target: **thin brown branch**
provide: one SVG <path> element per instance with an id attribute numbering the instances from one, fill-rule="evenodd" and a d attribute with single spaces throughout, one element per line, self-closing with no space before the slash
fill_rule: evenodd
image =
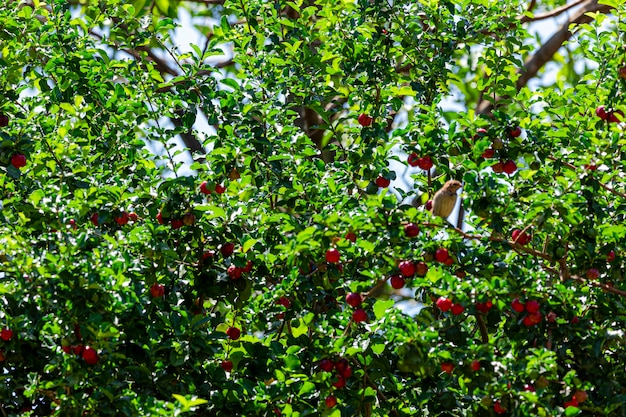
<path id="1" fill-rule="evenodd" d="M 591 281 L 583 278 L 579 276 L 571 276 L 571 278 L 579 282 L 588 284 L 594 287 L 599 288 L 604 291 L 622 296 L 622 297 L 626 297 L 626 291 L 615 288 L 613 286 L 596 281 Z"/>
<path id="2" fill-rule="evenodd" d="M 548 12 L 538 15 L 531 17 L 525 16 L 521 16 L 519 20 L 522 23 L 532 22 L 536 21 L 543 20 L 555 17 L 589 0 L 576 0 L 571 3 L 556 8 Z M 534 4 L 534 0 L 533 2 L 530 4 Z M 531 11 L 528 8 L 527 11 Z"/>
<path id="3" fill-rule="evenodd" d="M 482 313 L 477 312 L 475 315 L 479 330 L 481 335 L 481 339 L 483 344 L 488 344 L 489 342 L 489 334 L 485 323 L 483 318 Z"/>

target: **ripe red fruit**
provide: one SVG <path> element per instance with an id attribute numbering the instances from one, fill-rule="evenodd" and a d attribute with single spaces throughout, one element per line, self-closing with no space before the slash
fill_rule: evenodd
<path id="1" fill-rule="evenodd" d="M 530 327 L 540 323 L 542 318 L 542 317 L 541 313 L 537 312 L 533 313 L 529 313 L 524 319 L 523 322 L 525 326 Z"/>
<path id="2" fill-rule="evenodd" d="M 220 363 L 221 368 L 226 372 L 231 372 L 233 368 L 233 362 L 229 360 L 225 360 Z"/>
<path id="3" fill-rule="evenodd" d="M 443 263 L 444 262 L 449 258 L 450 258 L 448 250 L 444 248 L 439 248 L 435 253 L 435 259 L 439 262 Z"/>
<path id="4" fill-rule="evenodd" d="M 226 188 L 226 187 L 220 184 L 216 184 L 215 187 L 215 192 L 218 194 L 223 194 L 225 192 Z"/>
<path id="5" fill-rule="evenodd" d="M 342 376 L 346 379 L 350 378 L 351 377 L 353 372 L 351 367 L 348 364 L 343 370 L 339 371 L 341 376 Z"/>
<path id="6" fill-rule="evenodd" d="M 88 365 L 95 365 L 98 361 L 98 355 L 96 351 L 92 348 L 90 346 L 86 346 L 83 350 L 82 353 L 82 357 Z"/>
<path id="7" fill-rule="evenodd" d="M 590 268 L 586 273 L 586 275 L 587 279 L 592 280 L 597 280 L 599 277 L 600 273 L 598 269 L 594 268 Z"/>
<path id="8" fill-rule="evenodd" d="M 289 309 L 291 306 L 291 301 L 285 296 L 281 296 L 277 301 L 277 303 L 283 306 L 287 309 Z"/>
<path id="9" fill-rule="evenodd" d="M 410 260 L 406 260 L 399 263 L 398 267 L 403 276 L 408 278 L 412 277 L 415 274 L 416 270 L 415 264 L 411 261 Z"/>
<path id="10" fill-rule="evenodd" d="M 453 265 L 454 263 L 454 259 L 452 257 L 448 257 L 443 263 L 444 265 L 449 266 Z"/>
<path id="11" fill-rule="evenodd" d="M 534 386 L 530 384 L 525 384 L 524 386 L 524 390 L 530 392 L 536 392 L 536 390 Z"/>
<path id="12" fill-rule="evenodd" d="M 362 304 L 363 299 L 360 293 L 348 293 L 346 296 L 346 303 L 351 306 L 353 307 L 357 307 Z"/>
<path id="13" fill-rule="evenodd" d="M 607 120 L 608 116 L 607 111 L 606 113 L 605 106 L 603 105 L 601 105 L 596 108 L 595 112 L 598 117 L 603 120 Z"/>
<path id="14" fill-rule="evenodd" d="M 223 257 L 228 257 L 232 255 L 234 251 L 235 246 L 234 243 L 230 242 L 226 242 L 221 246 L 220 251 Z"/>
<path id="15" fill-rule="evenodd" d="M 172 219 L 170 224 L 173 230 L 179 229 L 184 225 L 183 221 L 180 219 Z"/>
<path id="16" fill-rule="evenodd" d="M 500 161 L 491 166 L 492 169 L 494 173 L 502 173 L 504 169 L 504 164 Z"/>
<path id="17" fill-rule="evenodd" d="M 481 156 L 486 159 L 491 158 L 493 158 L 495 154 L 495 150 L 491 148 L 489 148 L 485 150 Z"/>
<path id="18" fill-rule="evenodd" d="M 538 311 L 539 311 L 540 306 L 538 302 L 535 300 L 530 300 L 532 301 L 527 301 L 525 305 L 525 310 L 529 313 L 535 313 Z"/>
<path id="19" fill-rule="evenodd" d="M 130 215 L 128 213 L 124 211 L 120 216 L 115 218 L 115 221 L 117 224 L 122 226 L 127 224 L 130 219 Z"/>
<path id="20" fill-rule="evenodd" d="M 571 401 L 568 401 L 564 403 L 564 408 L 573 407 L 577 407 L 579 406 L 579 402 L 576 397 L 577 396 L 572 396 L 572 397 Z"/>
<path id="21" fill-rule="evenodd" d="M 441 370 L 446 373 L 448 374 L 452 374 L 454 368 L 454 364 L 453 364 L 449 362 L 445 362 L 441 364 Z"/>
<path id="22" fill-rule="evenodd" d="M 236 266 L 231 264 L 227 269 L 227 273 L 231 280 L 236 280 L 242 277 L 242 268 Z"/>
<path id="23" fill-rule="evenodd" d="M 475 131 L 477 132 L 475 136 L 476 137 L 482 137 L 487 135 L 488 133 L 489 132 L 485 129 L 483 128 L 479 128 Z"/>
<path id="24" fill-rule="evenodd" d="M 511 306 L 514 311 L 520 313 L 525 311 L 525 303 L 523 303 L 517 298 L 511 302 Z"/>
<path id="25" fill-rule="evenodd" d="M 246 273 L 248 273 L 252 271 L 253 266 L 253 262 L 249 260 L 248 260 L 245 267 L 243 268 L 243 272 Z"/>
<path id="26" fill-rule="evenodd" d="M 408 223 L 410 224 L 405 225 L 404 229 L 406 236 L 410 238 L 415 237 L 419 234 L 419 228 L 416 224 L 412 223 Z"/>
<path id="27" fill-rule="evenodd" d="M 574 398 L 580 403 L 584 402 L 588 399 L 588 395 L 586 391 L 582 390 L 576 390 L 574 394 Z"/>
<path id="28" fill-rule="evenodd" d="M 335 365 L 335 363 L 329 359 L 322 359 L 319 364 L 319 366 L 321 370 L 326 372 L 330 372 L 334 369 Z"/>
<path id="29" fill-rule="evenodd" d="M 407 161 L 410 166 L 414 167 L 418 166 L 420 157 L 415 153 L 411 153 L 408 157 Z"/>
<path id="30" fill-rule="evenodd" d="M 428 170 L 432 168 L 433 164 L 431 157 L 427 156 L 423 157 L 418 159 L 418 167 L 423 170 Z"/>
<path id="31" fill-rule="evenodd" d="M 523 232 L 519 229 L 514 229 L 511 235 L 513 242 L 523 245 L 529 244 L 531 240 L 531 236 L 525 232 Z"/>
<path id="32" fill-rule="evenodd" d="M 367 321 L 367 315 L 366 311 L 360 308 L 357 308 L 353 313 L 352 317 L 354 321 L 358 323 Z"/>
<path id="33" fill-rule="evenodd" d="M 330 395 L 326 397 L 325 402 L 325 403 L 328 408 L 332 408 L 337 404 L 337 400 L 335 396 Z"/>
<path id="34" fill-rule="evenodd" d="M 352 231 L 350 231 L 346 233 L 345 238 L 347 240 L 352 241 L 350 242 L 355 242 L 357 238 L 356 234 Z"/>
<path id="35" fill-rule="evenodd" d="M 327 262 L 332 263 L 338 263 L 340 259 L 340 254 L 339 250 L 335 248 L 331 248 L 326 251 L 325 257 Z"/>
<path id="36" fill-rule="evenodd" d="M 522 132 L 521 128 L 518 126 L 516 126 L 516 127 L 509 131 L 509 135 L 514 138 L 516 138 L 520 136 Z"/>
<path id="37" fill-rule="evenodd" d="M 445 297 L 439 297 L 436 302 L 436 306 L 443 312 L 446 312 L 451 309 L 453 304 L 451 300 Z"/>
<path id="38" fill-rule="evenodd" d="M 369 127 L 372 123 L 373 122 L 373 118 L 364 113 L 361 113 L 358 117 L 358 122 L 361 126 L 365 127 Z"/>
<path id="39" fill-rule="evenodd" d="M 432 200 L 428 200 L 425 205 L 425 209 L 428 211 L 432 211 Z"/>
<path id="40" fill-rule="evenodd" d="M 138 216 L 135 212 L 131 212 L 129 215 L 129 219 L 134 222 L 138 221 Z"/>
<path id="41" fill-rule="evenodd" d="M 10 329 L 9 328 L 5 328 L 0 331 L 0 338 L 5 341 L 10 341 L 13 336 L 14 332 Z"/>
<path id="42" fill-rule="evenodd" d="M 9 122 L 9 117 L 5 114 L 0 114 L 0 127 L 4 127 L 8 126 Z"/>
<path id="43" fill-rule="evenodd" d="M 473 360 L 470 366 L 473 371 L 476 372 L 479 370 L 480 370 L 481 365 L 479 360 Z"/>
<path id="44" fill-rule="evenodd" d="M 62 349 L 64 353 L 69 354 L 70 354 L 72 349 L 71 346 L 67 345 L 63 346 L 62 345 Z"/>
<path id="45" fill-rule="evenodd" d="M 237 340 L 239 339 L 241 334 L 241 330 L 235 327 L 229 327 L 226 332 L 227 336 L 232 340 Z"/>
<path id="46" fill-rule="evenodd" d="M 462 314 L 464 310 L 464 308 L 462 305 L 458 304 L 453 304 L 450 310 L 452 314 L 456 316 Z"/>
<path id="47" fill-rule="evenodd" d="M 340 375 L 338 375 L 337 380 L 332 385 L 336 388 L 341 388 L 345 387 L 346 383 L 346 381 L 344 377 Z"/>
<path id="48" fill-rule="evenodd" d="M 416 264 L 415 265 L 415 274 L 417 274 L 419 276 L 424 276 L 427 274 L 428 270 L 428 266 L 425 262 L 421 261 Z"/>
<path id="49" fill-rule="evenodd" d="M 616 256 L 614 251 L 612 249 L 607 255 L 606 259 L 608 263 L 610 263 L 614 261 Z"/>
<path id="50" fill-rule="evenodd" d="M 398 275 L 392 275 L 390 279 L 390 283 L 393 289 L 400 289 L 404 287 L 405 283 L 405 280 L 402 276 Z"/>
<path id="51" fill-rule="evenodd" d="M 162 284 L 156 283 L 154 283 L 150 288 L 150 292 L 152 296 L 152 297 L 157 298 L 164 296 L 165 292 L 165 288 Z"/>
<path id="52" fill-rule="evenodd" d="M 375 183 L 379 188 L 387 188 L 390 184 L 390 180 L 385 178 L 381 176 L 380 176 L 376 178 Z"/>
<path id="53" fill-rule="evenodd" d="M 620 110 L 616 110 L 614 111 L 608 112 L 608 121 L 611 123 L 618 123 L 621 121 L 620 118 L 619 118 L 615 115 L 618 114 L 623 117 L 624 117 L 624 113 Z"/>
<path id="54" fill-rule="evenodd" d="M 82 345 L 75 345 L 77 346 L 73 346 L 72 349 L 75 355 L 80 356 L 82 353 L 84 349 L 84 346 Z"/>
<path id="55" fill-rule="evenodd" d="M 11 158 L 11 163 L 15 168 L 19 169 L 25 166 L 27 162 L 26 156 L 22 154 L 14 154 Z"/>
<path id="56" fill-rule="evenodd" d="M 491 300 L 487 300 L 489 301 L 478 303 L 476 303 L 476 309 L 481 312 L 487 314 L 491 308 L 492 308 L 493 304 Z"/>
<path id="57" fill-rule="evenodd" d="M 495 402 L 493 407 L 496 414 L 502 414 L 506 413 L 506 409 L 503 408 L 501 404 L 500 400 L 499 400 Z"/>
<path id="58" fill-rule="evenodd" d="M 503 170 L 506 174 L 510 175 L 514 173 L 517 169 L 517 166 L 515 162 L 511 160 L 509 160 L 505 162 L 503 166 Z"/>
<path id="59" fill-rule="evenodd" d="M 165 221 L 164 220 L 163 216 L 161 212 L 160 212 L 156 215 L 157 223 L 163 225 Z"/>
<path id="60" fill-rule="evenodd" d="M 207 194 L 207 195 L 211 193 L 211 191 L 208 187 L 208 185 L 206 181 L 203 181 L 200 186 L 200 190 L 203 194 Z"/>

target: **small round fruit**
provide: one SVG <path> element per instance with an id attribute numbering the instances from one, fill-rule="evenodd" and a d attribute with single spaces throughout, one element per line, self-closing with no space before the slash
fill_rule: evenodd
<path id="1" fill-rule="evenodd" d="M 449 362 L 445 362 L 441 364 L 441 370 L 446 373 L 448 374 L 452 374 L 453 371 L 455 366 L 451 363 Z"/>
<path id="2" fill-rule="evenodd" d="M 226 372 L 231 372 L 233 368 L 233 362 L 229 360 L 225 360 L 220 363 L 221 368 Z"/>
<path id="3" fill-rule="evenodd" d="M 506 413 L 506 409 L 502 407 L 500 400 L 499 400 L 495 402 L 493 406 L 494 412 L 497 414 L 504 414 Z"/>
<path id="4" fill-rule="evenodd" d="M 406 260 L 399 263 L 398 267 L 403 276 L 408 278 L 413 277 L 416 271 L 416 267 L 415 264 L 411 261 L 410 260 Z"/>
<path id="5" fill-rule="evenodd" d="M 358 323 L 367 321 L 367 315 L 366 311 L 360 308 L 358 308 L 353 312 L 352 317 L 354 321 Z"/>
<path id="6" fill-rule="evenodd" d="M 278 304 L 281 305 L 287 309 L 289 309 L 291 306 L 291 301 L 285 296 L 281 296 L 277 301 Z"/>
<path id="7" fill-rule="evenodd" d="M 525 326 L 530 327 L 540 323 L 542 318 L 542 317 L 541 313 L 537 312 L 533 313 L 530 313 L 524 318 L 523 323 Z"/>
<path id="8" fill-rule="evenodd" d="M 347 379 L 351 377 L 353 373 L 352 369 L 348 364 L 345 368 L 339 371 L 341 376 Z"/>
<path id="9" fill-rule="evenodd" d="M 154 283 L 150 288 L 150 292 L 152 296 L 152 297 L 157 298 L 163 297 L 165 293 L 165 287 L 161 284 L 157 283 Z"/>
<path id="10" fill-rule="evenodd" d="M 98 360 L 98 355 L 96 351 L 96 350 L 89 346 L 86 346 L 83 350 L 81 355 L 82 357 L 88 365 L 93 365 L 97 364 Z"/>
<path id="11" fill-rule="evenodd" d="M 226 187 L 220 184 L 216 184 L 215 188 L 215 192 L 218 194 L 223 194 L 225 192 L 226 188 Z"/>
<path id="12" fill-rule="evenodd" d="M 619 74 L 618 72 L 620 78 L 626 80 L 626 65 L 625 67 L 621 67 L 619 70 Z"/>
<path id="13" fill-rule="evenodd" d="M 415 237 L 419 234 L 419 228 L 416 224 L 412 223 L 408 223 L 410 224 L 405 225 L 404 230 L 406 236 L 410 238 Z"/>
<path id="14" fill-rule="evenodd" d="M 443 312 L 447 312 L 451 309 L 453 304 L 451 300 L 445 297 L 439 297 L 436 302 L 436 306 Z"/>
<path id="15" fill-rule="evenodd" d="M 449 258 L 450 258 L 448 250 L 444 248 L 439 248 L 435 253 L 435 259 L 439 262 L 443 263 L 444 262 Z"/>
<path id="16" fill-rule="evenodd" d="M 129 222 L 130 218 L 130 215 L 126 212 L 124 210 L 120 216 L 115 218 L 115 222 L 119 225 L 121 226 L 125 225 Z"/>
<path id="17" fill-rule="evenodd" d="M 325 257 L 327 262 L 332 263 L 338 263 L 340 259 L 340 254 L 339 250 L 335 248 L 331 248 L 326 251 Z"/>
<path id="18" fill-rule="evenodd" d="M 493 158 L 495 154 L 495 150 L 491 148 L 489 148 L 485 150 L 481 156 L 486 159 Z"/>
<path id="19" fill-rule="evenodd" d="M 480 312 L 484 313 L 485 314 L 489 312 L 489 311 L 493 306 L 493 304 L 491 300 L 489 300 L 485 302 L 476 303 L 476 309 Z"/>
<path id="20" fill-rule="evenodd" d="M 227 268 L 227 273 L 231 280 L 236 280 L 241 278 L 243 272 L 242 268 L 236 266 L 232 264 Z"/>
<path id="21" fill-rule="evenodd" d="M 502 173 L 504 170 L 504 164 L 500 161 L 491 166 L 493 172 L 496 173 Z"/>
<path id="22" fill-rule="evenodd" d="M 0 113 L 0 127 L 7 127 L 9 123 L 9 118 L 6 114 Z"/>
<path id="23" fill-rule="evenodd" d="M 390 283 L 393 289 L 400 289 L 404 287 L 405 285 L 405 280 L 402 276 L 398 275 L 392 275 L 390 279 Z"/>
<path id="24" fill-rule="evenodd" d="M 325 402 L 325 403 L 328 408 L 333 408 L 337 404 L 337 400 L 335 396 L 330 395 L 326 397 Z"/>
<path id="25" fill-rule="evenodd" d="M 511 160 L 509 160 L 505 162 L 503 166 L 503 170 L 506 174 L 511 175 L 517 170 L 517 166 L 515 162 Z"/>
<path id="26" fill-rule="evenodd" d="M 200 186 L 200 191 L 204 194 L 209 195 L 207 194 L 211 194 L 211 191 L 208 187 L 208 183 L 205 181 L 203 181 Z"/>
<path id="27" fill-rule="evenodd" d="M 527 301 L 525 305 L 525 310 L 529 313 L 536 313 L 540 308 L 540 304 L 535 300 L 529 300 L 531 301 Z"/>
<path id="28" fill-rule="evenodd" d="M 337 380 L 332 385 L 336 388 L 341 388 L 345 387 L 346 383 L 346 381 L 344 377 L 340 375 L 338 375 Z"/>
<path id="29" fill-rule="evenodd" d="M 606 113 L 605 106 L 603 105 L 601 105 L 597 107 L 595 111 L 596 116 L 603 120 L 607 120 L 608 116 L 607 111 Z"/>
<path id="30" fill-rule="evenodd" d="M 356 293 L 352 292 L 354 293 L 348 293 L 346 296 L 346 303 L 351 306 L 353 307 L 357 307 L 362 304 L 363 299 L 360 293 Z"/>
<path id="31" fill-rule="evenodd" d="M 390 184 L 390 180 L 385 178 L 381 176 L 380 176 L 376 178 L 375 183 L 379 188 L 387 188 Z"/>
<path id="32" fill-rule="evenodd" d="M 416 167 L 418 166 L 420 157 L 415 153 L 411 153 L 408 157 L 407 161 L 408 165 L 413 166 L 411 167 Z"/>
<path id="33" fill-rule="evenodd" d="M 365 127 L 369 127 L 372 123 L 373 122 L 373 118 L 364 113 L 361 113 L 358 117 L 358 122 L 361 126 Z"/>
<path id="34" fill-rule="evenodd" d="M 335 364 L 332 360 L 328 359 L 322 359 L 319 364 L 319 366 L 321 370 L 326 372 L 330 372 L 335 368 Z"/>
<path id="35" fill-rule="evenodd" d="M 614 261 L 616 256 L 614 251 L 612 250 L 607 254 L 606 260 L 609 264 L 610 263 Z"/>
<path id="36" fill-rule="evenodd" d="M 525 303 L 522 303 L 519 299 L 518 297 L 511 302 L 511 306 L 514 311 L 518 313 L 524 312 L 525 310 Z"/>
<path id="37" fill-rule="evenodd" d="M 481 367 L 480 361 L 478 360 L 473 360 L 470 365 L 471 369 L 475 372 L 479 371 Z"/>
<path id="38" fill-rule="evenodd" d="M 453 304 L 450 309 L 451 313 L 456 316 L 462 314 L 465 309 L 462 305 L 458 304 Z"/>
<path id="39" fill-rule="evenodd" d="M 517 138 L 518 137 L 522 134 L 522 131 L 520 127 L 518 126 L 516 126 L 516 127 L 509 131 L 509 135 L 513 138 Z"/>
<path id="40" fill-rule="evenodd" d="M 158 213 L 157 213 L 156 217 L 158 224 L 163 225 L 165 223 L 165 219 L 163 217 L 162 213 L 160 212 Z"/>
<path id="41" fill-rule="evenodd" d="M 19 169 L 25 166 L 27 162 L 26 156 L 22 154 L 14 154 L 11 158 L 11 165 L 16 168 Z"/>
<path id="42" fill-rule="evenodd" d="M 227 258 L 233 254 L 235 246 L 234 243 L 230 242 L 226 242 L 221 246 L 220 251 L 223 257 Z"/>
<path id="43" fill-rule="evenodd" d="M 432 157 L 426 156 L 418 159 L 418 167 L 423 170 L 430 170 L 433 166 L 433 162 L 431 158 Z"/>
<path id="44" fill-rule="evenodd" d="M 454 259 L 452 257 L 448 257 L 443 263 L 444 265 L 449 266 L 453 265 L 454 263 Z"/>
<path id="45" fill-rule="evenodd" d="M 241 330 L 235 327 L 229 327 L 226 332 L 227 336 L 232 340 L 237 340 L 240 338 L 241 334 Z"/>
<path id="46" fill-rule="evenodd" d="M 170 224 L 172 228 L 172 229 L 176 230 L 181 228 L 184 224 L 182 220 L 180 219 L 172 219 Z"/>
<path id="47" fill-rule="evenodd" d="M 130 214 L 129 212 L 129 219 L 134 222 L 137 222 L 138 220 L 138 216 L 135 212 L 131 212 Z"/>
<path id="48" fill-rule="evenodd" d="M 13 330 L 12 330 L 8 328 L 5 328 L 0 331 L 0 339 L 4 340 L 5 341 L 10 341 L 12 338 L 14 334 Z"/>
<path id="49" fill-rule="evenodd" d="M 346 232 L 345 239 L 350 241 L 352 242 L 356 242 L 357 237 L 355 233 L 352 231 Z"/>
<path id="50" fill-rule="evenodd" d="M 574 398 L 580 403 L 581 403 L 585 402 L 588 398 L 588 395 L 586 391 L 582 390 L 576 390 L 574 394 Z"/>
<path id="51" fill-rule="evenodd" d="M 600 274 L 599 270 L 595 268 L 591 268 L 587 270 L 586 275 L 587 279 L 592 280 L 596 280 L 599 278 Z"/>
<path id="52" fill-rule="evenodd" d="M 349 366 L 348 360 L 344 358 L 340 359 L 335 363 L 335 368 L 340 374 L 343 373 L 345 369 Z"/>
<path id="53" fill-rule="evenodd" d="M 513 242 L 523 245 L 529 244 L 531 240 L 531 236 L 527 233 L 525 231 L 523 232 L 519 229 L 514 229 L 511 235 Z"/>

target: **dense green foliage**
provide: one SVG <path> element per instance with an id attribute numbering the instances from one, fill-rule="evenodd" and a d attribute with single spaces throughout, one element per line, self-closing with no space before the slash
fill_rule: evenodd
<path id="1" fill-rule="evenodd" d="M 626 142 L 620 113 L 626 91 L 625 6 L 616 1 L 571 29 L 575 34 L 553 58 L 557 78 L 533 89 L 517 79 L 541 45 L 527 30 L 532 16 L 520 1 L 259 1 L 198 2 L 189 6 L 192 15 L 216 23 L 198 27 L 208 38 L 189 53 L 178 53 L 170 38 L 185 2 L 100 0 L 79 4 L 58 0 L 46 4 L 9 1 L 0 11 L 0 123 L 0 190 L 0 342 L 0 415 L 118 416 L 192 414 L 202 416 L 264 415 L 489 416 L 626 415 L 625 335 L 626 158 L 620 151 Z M 424 205 L 447 180 L 461 180 L 462 230 L 432 215 Z M 193 152 L 193 165 L 183 165 L 179 134 L 198 139 L 207 153 Z M 378 177 L 390 180 L 411 177 L 411 189 L 379 187 Z M 434 170 L 409 166 L 406 155 L 432 158 Z M 389 277 L 405 272 L 405 290 L 390 288 Z M 562 3 L 537 1 L 535 14 L 551 11 Z M 413 275 L 401 261 L 423 262 Z M 371 125 L 358 118 L 361 113 L 373 117 Z M 450 111 L 452 100 L 467 110 Z M 413 222 L 420 232 L 404 231 Z M 327 250 L 338 249 L 339 262 Z M 210 127 L 198 131 L 205 117 Z"/>

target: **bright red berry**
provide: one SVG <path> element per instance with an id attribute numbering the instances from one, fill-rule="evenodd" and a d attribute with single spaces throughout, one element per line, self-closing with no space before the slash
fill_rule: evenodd
<path id="1" fill-rule="evenodd" d="M 16 168 L 19 169 L 25 166 L 27 162 L 26 156 L 22 154 L 14 154 L 11 158 L 11 165 Z"/>
<path id="2" fill-rule="evenodd" d="M 95 365 L 98 361 L 98 355 L 96 351 L 92 348 L 93 347 L 87 346 L 83 349 L 81 357 L 82 355 L 82 357 L 88 365 Z"/>
<path id="3" fill-rule="evenodd" d="M 412 223 L 410 223 L 404 226 L 405 235 L 410 238 L 415 237 L 419 234 L 419 228 L 416 224 Z"/>
<path id="4" fill-rule="evenodd" d="M 577 396 L 572 396 L 572 398 L 571 400 L 564 403 L 564 408 L 573 407 L 577 407 L 579 406 L 579 402 L 576 397 Z"/>
<path id="5" fill-rule="evenodd" d="M 505 162 L 503 166 L 503 171 L 507 174 L 511 175 L 512 174 L 517 170 L 517 166 L 515 162 L 511 160 L 509 160 Z"/>
<path id="6" fill-rule="evenodd" d="M 540 304 L 535 300 L 529 300 L 531 301 L 527 301 L 525 305 L 525 310 L 529 313 L 536 313 L 538 310 L 539 312 Z"/>
<path id="7" fill-rule="evenodd" d="M 241 330 L 235 327 L 229 327 L 226 332 L 227 336 L 232 340 L 237 340 L 239 339 L 241 334 Z"/>
<path id="8" fill-rule="evenodd" d="M 601 105 L 596 108 L 595 112 L 598 117 L 603 120 L 607 120 L 608 116 L 607 111 L 606 113 L 605 106 L 603 105 Z"/>
<path id="9" fill-rule="evenodd" d="M 599 270 L 595 268 L 590 268 L 586 273 L 586 275 L 587 279 L 592 280 L 596 280 L 599 278 L 600 274 Z"/>
<path id="10" fill-rule="evenodd" d="M 93 213 L 91 217 L 90 216 L 90 220 L 94 226 L 99 226 L 99 217 L 98 213 Z"/>
<path id="11" fill-rule="evenodd" d="M 220 184 L 216 184 L 215 187 L 215 192 L 218 194 L 223 194 L 225 192 L 226 188 L 226 187 Z"/>
<path id="12" fill-rule="evenodd" d="M 504 164 L 500 161 L 491 166 L 493 172 L 496 173 L 502 173 L 504 170 Z"/>
<path id="13" fill-rule="evenodd" d="M 131 212 L 129 215 L 130 220 L 134 222 L 138 221 L 138 216 L 135 212 Z"/>
<path id="14" fill-rule="evenodd" d="M 511 306 L 514 311 L 518 313 L 524 312 L 525 310 L 525 303 L 523 303 L 517 298 L 511 302 Z"/>
<path id="15" fill-rule="evenodd" d="M 115 221 L 117 224 L 122 226 L 127 224 L 128 223 L 130 219 L 130 215 L 126 212 L 124 210 L 120 216 L 115 218 Z"/>
<path id="16" fill-rule="evenodd" d="M 428 266 L 425 262 L 421 261 L 416 264 L 416 274 L 419 276 L 424 276 L 427 274 L 428 270 Z"/>
<path id="17" fill-rule="evenodd" d="M 423 170 L 428 170 L 432 168 L 433 164 L 431 157 L 427 156 L 423 157 L 418 159 L 418 167 Z"/>
<path id="18" fill-rule="evenodd" d="M 326 397 L 325 402 L 325 403 L 328 408 L 333 408 L 337 404 L 337 400 L 335 396 L 330 395 Z"/>
<path id="19" fill-rule="evenodd" d="M 367 315 L 366 311 L 360 308 L 357 308 L 353 313 L 352 317 L 354 321 L 358 323 L 367 321 Z"/>
<path id="20" fill-rule="evenodd" d="M 340 259 L 340 254 L 339 250 L 335 248 L 331 248 L 326 251 L 326 253 L 325 257 L 327 262 L 332 263 L 338 263 Z"/>
<path id="21" fill-rule="evenodd" d="M 233 254 L 235 246 L 234 243 L 230 242 L 226 242 L 221 246 L 220 251 L 223 257 L 227 258 Z"/>
<path id="22" fill-rule="evenodd" d="M 464 308 L 462 305 L 458 304 L 453 304 L 450 309 L 451 313 L 456 316 L 462 314 L 464 310 Z"/>
<path id="23" fill-rule="evenodd" d="M 165 287 L 161 284 L 157 283 L 154 283 L 150 288 L 150 292 L 152 296 L 152 297 L 157 298 L 163 297 L 165 293 Z"/>
<path id="24" fill-rule="evenodd" d="M 530 327 L 540 323 L 542 318 L 542 316 L 540 312 L 536 312 L 534 313 L 530 313 L 524 318 L 523 322 L 525 326 Z"/>
<path id="25" fill-rule="evenodd" d="M 407 162 L 410 166 L 414 167 L 418 166 L 420 157 L 415 153 L 411 153 L 408 157 Z"/>
<path id="26" fill-rule="evenodd" d="M 358 117 L 358 122 L 361 126 L 365 127 L 369 127 L 372 123 L 373 122 L 373 118 L 364 113 L 361 113 Z"/>
<path id="27" fill-rule="evenodd" d="M 341 376 L 347 379 L 351 377 L 353 372 L 351 367 L 348 364 L 345 368 L 339 371 Z"/>
<path id="28" fill-rule="evenodd" d="M 0 331 L 0 338 L 5 341 L 10 341 L 13 336 L 14 332 L 10 329 L 9 328 L 5 328 Z"/>
<path id="29" fill-rule="evenodd" d="M 500 400 L 499 400 L 495 402 L 493 407 L 496 414 L 502 414 L 506 413 L 506 409 L 502 407 Z"/>
<path id="30" fill-rule="evenodd" d="M 334 369 L 335 365 L 335 363 L 329 359 L 322 359 L 319 364 L 320 369 L 326 372 L 330 372 Z"/>
<path id="31" fill-rule="evenodd" d="M 521 127 L 517 126 L 516 127 L 509 131 L 509 135 L 514 138 L 515 138 L 519 137 L 522 133 Z"/>
<path id="32" fill-rule="evenodd" d="M 614 251 L 612 250 L 607 254 L 606 260 L 610 263 L 614 261 L 616 256 Z"/>
<path id="33" fill-rule="evenodd" d="M 481 312 L 487 314 L 491 308 L 492 308 L 493 304 L 491 300 L 489 300 L 485 302 L 476 303 L 476 309 Z"/>
<path id="34" fill-rule="evenodd" d="M 387 188 L 390 184 L 390 180 L 385 178 L 381 176 L 380 176 L 376 178 L 375 183 L 379 188 Z"/>
<path id="35" fill-rule="evenodd" d="M 248 273 L 252 271 L 254 265 L 252 261 L 248 260 L 245 267 L 243 268 L 243 272 L 246 273 Z"/>
<path id="36" fill-rule="evenodd" d="M 448 250 L 444 248 L 439 248 L 435 253 L 435 259 L 439 262 L 443 263 L 444 262 L 449 258 L 450 258 Z"/>
<path id="37" fill-rule="evenodd" d="M 436 306 L 443 312 L 447 312 L 451 309 L 453 304 L 451 300 L 445 297 L 439 297 L 436 302 Z"/>
<path id="38" fill-rule="evenodd" d="M 207 194 L 207 195 L 211 193 L 211 191 L 208 187 L 208 185 L 206 181 L 203 181 L 200 186 L 200 190 L 203 194 Z"/>
<path id="39" fill-rule="evenodd" d="M 346 232 L 345 239 L 350 241 L 352 242 L 356 242 L 357 237 L 355 233 L 352 231 Z"/>
<path id="40" fill-rule="evenodd" d="M 480 363 L 481 362 L 477 360 L 473 360 L 470 365 L 471 369 L 475 372 L 479 371 L 481 366 Z"/>
<path id="41" fill-rule="evenodd" d="M 393 289 L 400 289 L 404 287 L 405 283 L 405 280 L 402 276 L 398 275 L 392 275 L 390 279 L 390 283 Z"/>
<path id="42" fill-rule="evenodd" d="M 231 280 L 236 280 L 240 278 L 241 278 L 243 269 L 232 264 L 227 268 L 227 273 Z"/>
<path id="43" fill-rule="evenodd" d="M 491 158 L 493 158 L 495 154 L 495 150 L 491 148 L 489 148 L 485 150 L 481 156 L 486 159 Z"/>
<path id="44" fill-rule="evenodd" d="M 179 229 L 184 225 L 183 221 L 180 219 L 172 219 L 170 224 L 173 230 Z"/>
<path id="45" fill-rule="evenodd" d="M 332 385 L 336 388 L 341 388 L 345 387 L 346 383 L 346 381 L 344 377 L 340 375 L 338 375 L 337 380 Z"/>
<path id="46" fill-rule="evenodd" d="M 363 299 L 360 293 L 348 293 L 346 296 L 346 303 L 351 306 L 353 307 L 357 307 L 362 304 Z"/>
<path id="47" fill-rule="evenodd" d="M 416 271 L 416 267 L 414 263 L 413 262 L 409 260 L 404 260 L 406 261 L 401 261 L 398 266 L 399 269 L 403 276 L 409 278 L 413 276 L 414 275 Z"/>
<path id="48" fill-rule="evenodd" d="M 530 235 L 524 231 L 524 232 L 519 229 L 514 229 L 511 235 L 512 240 L 516 243 L 523 245 L 530 243 L 531 239 Z"/>
<path id="49" fill-rule="evenodd" d="M 156 217 L 158 224 L 162 224 L 161 225 L 165 223 L 165 221 L 161 212 L 159 212 L 156 216 Z"/>
<path id="50" fill-rule="evenodd" d="M 448 374 L 452 374 L 453 371 L 455 366 L 451 363 L 449 362 L 445 362 L 441 364 L 441 370 L 446 373 Z"/>
<path id="51" fill-rule="evenodd" d="M 291 301 L 285 296 L 283 296 L 279 298 L 277 302 L 278 304 L 283 306 L 287 309 L 289 309 L 291 306 Z"/>
<path id="52" fill-rule="evenodd" d="M 229 360 L 225 360 L 220 363 L 221 368 L 226 372 L 231 372 L 233 368 L 233 362 Z"/>

